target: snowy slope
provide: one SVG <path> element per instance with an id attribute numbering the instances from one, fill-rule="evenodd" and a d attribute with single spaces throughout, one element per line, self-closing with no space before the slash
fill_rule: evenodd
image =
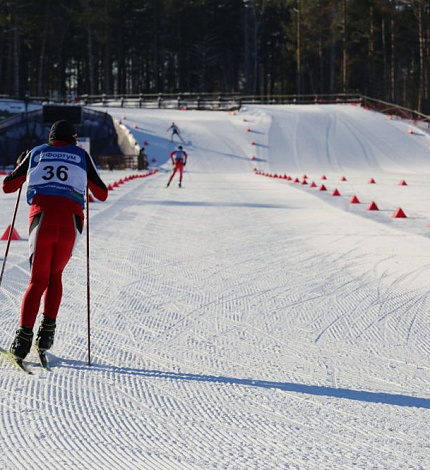
<path id="1" fill-rule="evenodd" d="M 83 469 L 429 469 L 430 365 L 430 262 L 429 136 L 411 124 L 351 106 L 250 107 L 238 114 L 160 110 L 108 110 L 129 127 L 139 144 L 144 144 L 160 170 L 156 175 L 134 179 L 111 191 L 108 202 L 90 204 L 92 316 L 92 367 L 87 365 L 85 239 L 81 241 L 64 275 L 65 285 L 56 343 L 52 351 L 53 374 L 34 367 L 35 377 L 26 377 L 1 361 L 0 469 L 34 468 L 41 462 L 54 469 L 76 468 Z M 21 299 L 28 281 L 27 242 L 13 241 L 0 294 L 0 344 L 8 345 L 16 326 Z M 168 154 L 174 147 L 166 130 L 173 120 L 181 127 L 189 157 L 182 188 L 164 188 L 170 172 Z M 329 191 L 255 174 L 253 170 L 307 177 L 320 185 L 322 173 Z M 1 194 L 0 228 L 9 225 L 17 195 Z M 26 239 L 27 208 L 22 200 L 17 222 L 18 232 Z M 130 171 L 101 172 L 107 184 L 136 172 Z M 405 209 L 408 219 L 392 219 L 391 214 L 398 207 Z M 365 206 L 374 199 L 382 210 L 371 214 Z M 361 205 L 348 204 L 352 194 L 359 196 Z M 336 186 L 342 196 L 330 196 Z M 377 184 L 366 183 L 373 176 Z M 397 185 L 404 178 L 408 186 Z"/>

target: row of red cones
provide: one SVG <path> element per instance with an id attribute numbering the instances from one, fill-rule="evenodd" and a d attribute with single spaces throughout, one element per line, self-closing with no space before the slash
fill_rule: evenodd
<path id="1" fill-rule="evenodd" d="M 306 174 L 302 175 L 302 181 L 297 177 L 293 180 L 292 176 L 273 174 L 259 171 L 256 169 L 253 170 L 257 174 L 273 178 L 278 178 L 285 179 L 290 181 L 294 181 L 294 183 L 301 183 L 305 185 L 308 184 L 307 181 L 308 177 Z M 403 179 L 399 181 L 398 185 L 403 186 L 407 186 L 407 182 Z M 376 184 L 376 180 L 372 177 L 366 182 L 369 184 Z M 338 181 L 345 182 L 348 180 L 345 176 L 341 176 Z M 322 180 L 328 180 L 327 176 L 323 174 L 320 178 Z M 314 187 L 317 185 L 313 182 L 310 187 Z M 252 160 L 256 159 L 255 155 L 253 155 Z"/>
<path id="2" fill-rule="evenodd" d="M 264 176 L 272 178 L 278 178 L 282 179 L 296 183 L 300 183 L 303 185 L 307 185 L 307 175 L 303 175 L 301 182 L 297 176 L 294 180 L 291 176 L 285 175 L 272 174 L 264 172 L 259 171 L 255 169 L 255 174 Z M 406 214 L 400 206 L 394 212 L 391 217 L 394 218 L 407 218 Z M 371 201 L 367 207 L 367 210 L 372 211 L 378 211 L 379 209 L 375 201 Z M 351 204 L 361 204 L 357 196 L 353 195 L 349 202 Z M 336 188 L 332 191 L 332 196 L 341 196 L 340 191 Z M 319 188 L 320 191 L 327 191 L 326 185 L 322 184 Z M 313 188 L 317 187 L 316 183 L 313 180 L 309 185 L 309 187 Z M 406 186 L 407 184 L 405 180 L 401 180 L 398 185 Z M 367 182 L 370 184 L 376 184 L 376 181 L 372 178 Z M 347 181 L 346 176 L 342 176 L 339 181 Z M 327 180 L 326 176 L 322 174 L 321 179 L 323 180 Z M 430 228 L 430 222 L 429 225 Z"/>
<path id="3" fill-rule="evenodd" d="M 116 188 L 120 187 L 123 184 L 138 178 L 144 178 L 155 174 L 159 171 L 156 169 L 144 174 L 134 174 L 118 180 L 113 183 L 108 185 L 107 187 L 108 191 L 112 191 Z M 89 198 L 90 203 L 91 202 L 95 202 L 90 193 Z"/>

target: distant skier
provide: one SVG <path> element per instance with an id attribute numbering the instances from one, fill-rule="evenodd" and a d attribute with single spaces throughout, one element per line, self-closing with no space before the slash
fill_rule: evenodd
<path id="1" fill-rule="evenodd" d="M 177 171 L 179 171 L 179 187 L 182 187 L 183 168 L 185 167 L 187 160 L 188 156 L 181 145 L 179 145 L 177 150 L 171 152 L 170 156 L 173 166 L 173 170 L 169 180 L 166 186 L 168 188 L 172 180 Z"/>
<path id="2" fill-rule="evenodd" d="M 44 293 L 44 305 L 43 316 L 35 341 L 39 354 L 43 355 L 53 344 L 57 316 L 62 296 L 62 274 L 71 256 L 76 241 L 83 228 L 85 191 L 88 185 L 93 195 L 100 200 L 105 200 L 109 192 L 99 176 L 92 159 L 84 149 L 77 147 L 77 138 L 75 128 L 70 122 L 62 120 L 54 123 L 51 128 L 48 143 L 38 146 L 27 152 L 19 166 L 3 180 L 3 192 L 8 193 L 16 192 L 27 181 L 27 201 L 30 205 L 29 226 L 30 263 L 31 271 L 29 284 L 24 295 L 21 307 L 20 325 L 9 351 L 19 361 L 24 360 L 31 348 L 33 337 L 33 329 L 40 306 L 42 296 Z"/>
<path id="3" fill-rule="evenodd" d="M 173 138 L 176 134 L 182 142 L 183 143 L 185 143 L 180 134 L 180 130 L 178 126 L 173 122 L 172 123 L 172 124 L 165 132 L 172 131 L 171 138 L 171 142 L 173 142 Z"/>

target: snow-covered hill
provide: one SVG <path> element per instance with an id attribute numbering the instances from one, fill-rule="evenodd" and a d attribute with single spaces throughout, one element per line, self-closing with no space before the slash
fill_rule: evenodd
<path id="1" fill-rule="evenodd" d="M 405 469 L 430 469 L 428 420 L 430 416 L 430 246 L 428 224 L 430 220 L 430 138 L 424 129 L 353 106 L 318 106 L 250 107 L 238 113 L 110 109 L 109 113 L 126 124 L 139 144 L 144 146 L 160 171 L 151 177 L 131 179 L 112 191 L 107 202 L 90 204 L 92 340 L 92 366 L 87 366 L 86 252 L 82 239 L 64 275 L 64 295 L 52 357 L 54 373 L 47 373 L 34 366 L 35 376 L 26 377 L 1 360 L 0 468 L 10 470 L 47 466 L 54 469 Z M 26 240 L 12 242 L 0 296 L 0 344 L 7 346 L 17 325 L 20 303 L 29 278 Z M 169 153 L 175 146 L 166 130 L 173 121 L 180 125 L 189 157 L 182 187 L 164 188 L 170 172 Z M 0 232 L 10 223 L 17 195 L 1 195 Z M 16 229 L 26 239 L 27 209 L 22 199 Z M 107 184 L 138 172 L 130 171 L 101 172 Z M 300 183 L 254 173 L 255 168 L 267 175 L 290 175 Z M 399 206 L 409 218 L 391 218 Z M 369 202 L 376 201 L 380 211 L 367 211 Z M 349 204 L 355 194 L 362 204 Z M 309 184 L 301 184 L 305 173 Z M 342 196 L 331 196 L 336 188 Z"/>

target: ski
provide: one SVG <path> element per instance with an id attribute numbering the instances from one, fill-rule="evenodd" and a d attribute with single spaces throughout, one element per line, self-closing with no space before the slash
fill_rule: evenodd
<path id="1" fill-rule="evenodd" d="M 29 369 L 27 365 L 25 365 L 22 359 L 17 359 L 14 355 L 7 351 L 2 348 L 0 348 L 0 355 L 3 357 L 11 364 L 21 371 L 29 375 L 33 375 L 33 372 Z"/>

